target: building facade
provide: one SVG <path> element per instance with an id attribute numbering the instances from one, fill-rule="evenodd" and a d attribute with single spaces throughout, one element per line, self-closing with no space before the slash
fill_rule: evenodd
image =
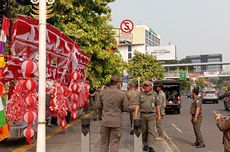
<path id="1" fill-rule="evenodd" d="M 200 55 L 186 56 L 186 59 L 188 59 L 193 63 L 203 63 L 218 62 L 222 62 L 222 54 L 207 54 L 203 55 Z M 198 72 L 202 73 L 205 72 L 221 72 L 223 70 L 223 66 L 221 65 L 201 65 L 203 66 L 198 66 L 194 67 L 195 71 Z"/>
<path id="2" fill-rule="evenodd" d="M 139 26 L 135 26 L 133 30 L 130 34 L 126 34 L 124 33 L 119 29 L 114 29 L 116 35 L 114 36 L 117 42 L 119 52 L 124 60 L 127 61 L 133 58 L 134 52 L 137 51 L 142 53 L 146 53 L 147 51 L 147 47 L 152 46 L 159 46 L 160 44 L 160 36 L 152 30 L 152 29 L 145 25 L 141 25 Z"/>

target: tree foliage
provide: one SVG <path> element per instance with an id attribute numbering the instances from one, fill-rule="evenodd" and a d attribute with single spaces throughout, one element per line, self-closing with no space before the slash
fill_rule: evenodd
<path id="1" fill-rule="evenodd" d="M 71 38 L 78 43 L 82 50 L 91 55 L 91 59 L 87 74 L 93 88 L 97 87 L 108 82 L 112 74 L 121 74 L 123 62 L 122 58 L 114 52 L 116 52 L 116 42 L 113 36 L 112 26 L 108 22 L 111 18 L 111 8 L 107 5 L 115 0 L 55 0 L 54 7 L 54 16 L 48 20 L 49 23 L 55 26 L 62 31 Z M 28 13 L 28 9 L 21 6 L 21 13 Z"/>
<path id="2" fill-rule="evenodd" d="M 143 54 L 139 52 L 135 52 L 134 55 L 134 57 L 128 63 L 128 72 L 130 76 L 133 81 L 137 82 L 138 77 L 140 77 L 141 82 L 151 79 L 154 75 L 155 77 L 156 75 L 157 79 L 163 79 L 163 75 L 164 69 L 160 62 L 156 60 L 156 57 L 148 54 Z"/>
<path id="3" fill-rule="evenodd" d="M 205 77 L 199 77 L 196 81 L 196 86 L 200 88 L 200 89 L 204 89 L 206 80 Z"/>

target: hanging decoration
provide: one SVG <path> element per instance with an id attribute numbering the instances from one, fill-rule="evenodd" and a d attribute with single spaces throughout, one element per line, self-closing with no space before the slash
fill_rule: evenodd
<path id="1" fill-rule="evenodd" d="M 68 102 L 67 98 L 69 97 L 70 93 L 67 87 L 61 85 L 60 83 L 56 82 L 55 82 L 52 89 L 51 90 L 50 102 L 49 107 L 50 112 L 52 116 L 57 117 L 59 126 L 64 129 L 65 128 L 67 123 L 65 117 L 66 117 L 69 110 Z"/>

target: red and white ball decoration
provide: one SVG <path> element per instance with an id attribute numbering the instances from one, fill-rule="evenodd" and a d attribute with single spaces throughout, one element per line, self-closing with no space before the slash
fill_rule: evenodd
<path id="1" fill-rule="evenodd" d="M 28 94 L 27 95 L 25 99 L 24 97 L 24 101 L 26 105 L 25 112 L 23 117 L 25 122 L 28 124 L 27 128 L 25 129 L 23 133 L 26 138 L 28 143 L 31 144 L 32 144 L 32 142 L 31 138 L 34 136 L 35 132 L 33 128 L 32 127 L 35 122 L 36 118 L 37 120 L 37 115 L 38 111 L 37 108 L 38 103 L 37 100 L 37 96 L 36 89 L 37 85 L 36 81 L 32 78 L 30 78 L 31 74 L 33 74 L 36 72 L 37 68 L 37 64 L 30 59 L 28 60 L 23 62 L 21 68 L 21 70 L 25 73 L 26 79 L 23 86 L 26 91 L 27 89 Z"/>

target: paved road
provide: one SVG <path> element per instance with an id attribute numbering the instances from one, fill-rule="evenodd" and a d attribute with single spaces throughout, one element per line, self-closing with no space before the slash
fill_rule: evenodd
<path id="1" fill-rule="evenodd" d="M 222 134 L 218 129 L 216 126 L 215 121 L 213 115 L 213 110 L 215 110 L 223 114 L 227 114 L 229 112 L 224 111 L 223 105 L 223 101 L 219 101 L 219 104 L 203 104 L 203 117 L 202 128 L 201 130 L 203 134 L 206 146 L 205 148 L 200 149 L 194 148 L 196 147 L 191 146 L 195 139 L 192 127 L 191 121 L 191 117 L 189 114 L 190 102 L 186 97 L 182 97 L 182 105 L 181 114 L 171 114 L 173 113 L 166 115 L 166 116 L 164 120 L 164 126 L 166 134 L 169 136 L 179 149 L 182 152 L 221 152 L 225 150 L 223 150 L 222 139 Z"/>
<path id="2" fill-rule="evenodd" d="M 77 121 L 73 123 L 68 125 L 66 130 L 64 132 L 57 127 L 47 128 L 48 135 L 47 136 L 47 152 L 80 152 L 81 150 L 81 128 L 79 122 L 81 120 L 77 120 Z M 134 137 L 129 134 L 130 126 L 129 121 L 129 117 L 127 113 L 124 113 L 123 126 L 123 130 L 122 137 L 119 149 L 119 152 L 132 152 L 133 150 L 133 138 Z M 35 144 L 30 146 L 20 140 L 13 140 L 11 141 L 10 141 L 5 144 L 1 144 L 0 147 L 0 152 L 25 152 L 23 151 L 31 152 L 35 152 L 36 150 L 36 146 Z M 91 121 L 91 152 L 100 152 L 100 121 Z M 157 141 L 154 148 L 158 152 L 172 152 L 172 150 L 168 143 L 165 141 Z M 90 118 L 90 113 L 89 116 Z"/>

